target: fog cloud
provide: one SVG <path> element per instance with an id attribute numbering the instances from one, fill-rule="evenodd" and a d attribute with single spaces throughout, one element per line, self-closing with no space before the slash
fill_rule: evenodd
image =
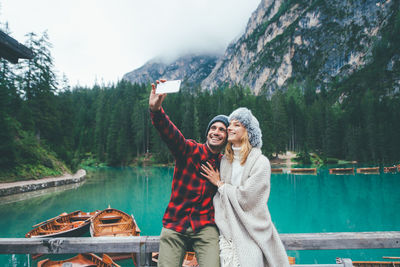
<path id="1" fill-rule="evenodd" d="M 53 45 L 52 54 L 55 60 L 55 66 L 59 73 L 65 73 L 72 85 L 78 84 L 92 86 L 96 79 L 106 82 L 115 82 L 128 72 L 141 66 L 150 59 L 157 57 L 162 57 L 169 60 L 181 55 L 191 53 L 223 53 L 229 43 L 243 33 L 249 18 L 258 5 L 260 0 L 135 0 L 84 0 L 55 1 L 51 0 L 0 0 L 0 23 L 8 22 L 12 36 L 22 43 L 27 39 L 23 36 L 29 32 L 40 34 L 46 30 Z"/>

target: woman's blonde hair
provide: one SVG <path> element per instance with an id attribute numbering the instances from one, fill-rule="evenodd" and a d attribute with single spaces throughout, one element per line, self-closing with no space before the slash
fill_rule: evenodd
<path id="1" fill-rule="evenodd" d="M 250 152 L 252 148 L 252 147 L 249 141 L 249 136 L 246 128 L 244 128 L 245 130 L 245 132 L 241 138 L 241 149 L 240 154 L 241 160 L 240 164 L 243 165 L 244 165 Z M 232 163 L 234 158 L 234 153 L 232 147 L 232 143 L 230 142 L 229 141 L 225 149 L 225 154 L 230 163 Z"/>

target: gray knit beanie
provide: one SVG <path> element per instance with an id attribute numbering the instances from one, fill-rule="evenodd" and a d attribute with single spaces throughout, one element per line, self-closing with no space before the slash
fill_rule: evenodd
<path id="1" fill-rule="evenodd" d="M 231 120 L 236 120 L 240 122 L 246 129 L 248 133 L 249 137 L 249 141 L 252 147 L 262 148 L 262 135 L 258 120 L 255 118 L 250 110 L 244 107 L 240 107 L 232 112 L 229 116 L 229 122 L 233 121 Z"/>
<path id="2" fill-rule="evenodd" d="M 206 135 L 206 139 L 211 126 L 216 122 L 221 122 L 227 127 L 229 126 L 228 117 L 225 115 L 221 115 L 223 114 L 219 115 L 218 115 L 213 118 L 209 123 L 207 127 L 207 129 L 205 133 Z"/>

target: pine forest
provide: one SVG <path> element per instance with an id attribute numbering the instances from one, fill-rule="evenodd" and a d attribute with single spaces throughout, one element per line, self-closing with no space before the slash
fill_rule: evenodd
<path id="1" fill-rule="evenodd" d="M 75 171 L 81 164 L 92 165 L 125 166 L 145 163 L 156 164 L 172 163 L 173 159 L 150 122 L 148 104 L 150 84 L 135 84 L 122 80 L 115 84 L 97 84 L 91 88 L 81 87 L 70 87 L 66 78 L 59 78 L 54 68 L 50 41 L 46 33 L 39 35 L 31 33 L 27 35 L 26 46 L 34 52 L 35 56 L 32 60 L 24 60 L 14 65 L 2 58 L 0 64 L 0 181 L 35 178 L 60 174 L 66 170 Z M 271 158 L 288 150 L 297 152 L 305 163 L 310 163 L 309 154 L 315 154 L 325 163 L 336 163 L 340 160 L 356 161 L 360 163 L 390 164 L 400 161 L 400 96 L 398 91 L 388 90 L 394 81 L 383 64 L 386 54 L 399 47 L 399 35 L 391 35 L 390 39 L 383 39 L 374 49 L 374 61 L 348 78 L 321 88 L 312 82 L 300 83 L 292 81 L 288 87 L 268 95 L 262 92 L 255 96 L 249 89 L 238 86 L 223 86 L 209 91 L 201 90 L 199 85 L 183 84 L 180 92 L 168 95 L 163 105 L 166 113 L 187 138 L 205 142 L 205 130 L 210 119 L 217 114 L 228 114 L 241 105 L 251 109 L 260 122 L 263 134 L 263 152 Z"/>

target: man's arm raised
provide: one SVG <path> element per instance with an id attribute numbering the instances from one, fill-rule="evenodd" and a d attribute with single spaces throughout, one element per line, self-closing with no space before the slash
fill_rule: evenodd
<path id="1" fill-rule="evenodd" d="M 156 86 L 153 82 L 149 100 L 149 106 L 152 123 L 158 131 L 162 139 L 167 145 L 170 150 L 176 159 L 180 158 L 191 150 L 190 142 L 188 142 L 179 130 L 170 120 L 163 110 L 162 108 L 162 104 L 167 94 L 156 94 Z M 167 80 L 156 81 L 158 85 L 160 82 L 164 82 Z"/>

